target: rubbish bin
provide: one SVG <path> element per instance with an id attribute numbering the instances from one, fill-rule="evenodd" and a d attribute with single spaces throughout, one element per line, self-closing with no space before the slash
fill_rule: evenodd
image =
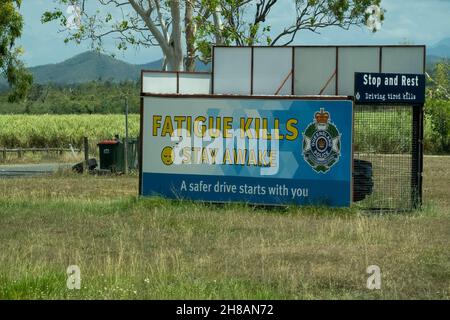
<path id="1" fill-rule="evenodd" d="M 124 166 L 123 161 L 123 147 L 121 147 L 121 143 L 117 140 L 104 140 L 98 143 L 99 150 L 100 164 L 100 170 L 109 170 L 113 172 L 119 171 L 123 171 Z"/>
<path id="2" fill-rule="evenodd" d="M 109 170 L 113 172 L 125 172 L 124 149 L 124 142 L 117 137 L 116 139 L 112 140 L 105 140 L 98 143 L 100 160 L 100 170 Z M 128 141 L 127 157 L 129 170 L 138 169 L 138 160 L 137 153 L 138 139 L 134 138 L 129 138 Z"/>

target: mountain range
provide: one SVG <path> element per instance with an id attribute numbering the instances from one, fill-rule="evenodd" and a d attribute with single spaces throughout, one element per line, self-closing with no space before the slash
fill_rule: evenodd
<path id="1" fill-rule="evenodd" d="M 34 77 L 34 82 L 42 84 L 44 83 L 67 84 L 81 83 L 96 80 L 119 82 L 130 80 L 136 81 L 139 80 L 141 69 L 152 70 L 161 70 L 162 63 L 162 59 L 157 60 L 149 63 L 136 65 L 125 62 L 107 55 L 92 51 L 88 51 L 56 64 L 50 64 L 29 68 Z M 198 71 L 204 71 L 210 67 L 198 61 L 196 66 Z"/>
<path id="2" fill-rule="evenodd" d="M 450 58 L 450 37 L 449 37 L 440 41 L 436 44 L 433 46 L 427 48 L 427 54 L 433 56 L 448 58 Z"/>
<path id="3" fill-rule="evenodd" d="M 142 69 L 149 70 L 161 70 L 162 64 L 162 59 L 144 64 L 131 64 L 104 54 L 92 51 L 88 51 L 77 55 L 62 62 L 54 64 L 49 64 L 28 68 L 33 75 L 34 83 L 39 84 L 45 84 L 50 83 L 60 85 L 77 84 L 96 80 L 116 82 L 115 83 L 132 80 L 133 81 L 138 81 L 140 77 L 140 73 Z M 200 61 L 196 61 L 196 71 L 206 71 L 210 70 L 210 64 L 206 65 Z M 5 89 L 7 86 L 5 79 L 0 79 L 0 89 Z"/>
<path id="4" fill-rule="evenodd" d="M 119 82 L 130 80 L 137 81 L 140 76 L 141 69 L 154 70 L 161 70 L 162 59 L 157 60 L 149 63 L 136 65 L 125 62 L 107 55 L 91 51 L 87 51 L 62 62 L 54 64 L 48 64 L 29 68 L 34 77 L 34 82 L 40 84 L 51 83 L 61 85 L 76 84 L 96 80 Z M 445 57 L 450 59 L 450 38 L 445 38 L 435 45 L 427 47 L 427 69 L 431 71 L 433 64 Z M 206 65 L 197 60 L 196 71 L 210 71 L 211 67 L 210 64 Z M 0 89 L 7 87 L 6 82 L 0 78 Z"/>

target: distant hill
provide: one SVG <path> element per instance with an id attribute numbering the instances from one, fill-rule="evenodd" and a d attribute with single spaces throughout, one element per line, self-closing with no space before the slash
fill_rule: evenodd
<path id="1" fill-rule="evenodd" d="M 41 84 L 51 83 L 59 85 L 77 84 L 97 80 L 108 81 L 116 83 L 129 80 L 135 81 L 139 80 L 141 69 L 156 70 L 160 70 L 162 65 L 162 59 L 144 64 L 138 65 L 131 64 L 104 54 L 91 51 L 87 51 L 62 62 L 54 64 L 43 65 L 29 68 L 34 77 L 34 83 Z M 197 71 L 203 71 L 210 70 L 210 66 L 197 61 Z M 5 80 L 0 79 L 0 90 L 8 88 Z"/>
<path id="2" fill-rule="evenodd" d="M 440 56 L 431 55 L 427 55 L 426 60 L 426 68 L 428 72 L 431 72 L 434 68 L 437 62 L 450 62 L 450 56 L 449 58 L 445 58 Z"/>
<path id="3" fill-rule="evenodd" d="M 440 41 L 436 44 L 427 48 L 427 54 L 431 56 L 434 56 L 446 58 L 450 58 L 450 37 L 444 39 Z"/>
<path id="4" fill-rule="evenodd" d="M 100 79 L 105 81 L 109 80 L 114 82 L 118 82 L 128 80 L 138 80 L 138 67 L 106 55 L 94 52 L 84 52 L 60 63 L 45 65 L 29 68 L 34 77 L 34 82 L 42 84 L 45 83 L 66 84 L 81 83 Z"/>

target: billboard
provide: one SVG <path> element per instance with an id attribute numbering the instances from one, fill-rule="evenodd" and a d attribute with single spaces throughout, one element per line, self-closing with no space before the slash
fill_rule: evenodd
<path id="1" fill-rule="evenodd" d="M 213 46 L 212 83 L 212 94 L 240 94 L 259 95 L 263 94 L 298 95 L 339 95 L 354 96 L 354 72 L 368 72 L 418 74 L 425 74 L 425 45 L 328 45 L 326 46 L 289 46 L 285 47 L 267 46 L 241 47 Z"/>
<path id="2" fill-rule="evenodd" d="M 180 95 L 167 96 L 143 94 L 141 131 L 142 143 L 142 162 L 140 178 L 140 195 L 219 202 L 234 201 L 269 205 L 285 204 L 349 206 L 352 198 L 352 140 L 353 102 L 345 98 L 309 99 L 270 97 L 255 97 L 186 96 Z"/>

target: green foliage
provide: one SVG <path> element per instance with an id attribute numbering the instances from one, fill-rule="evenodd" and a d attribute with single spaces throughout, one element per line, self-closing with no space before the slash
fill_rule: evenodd
<path id="1" fill-rule="evenodd" d="M 120 15 L 114 15 L 114 8 L 118 5 L 118 1 L 101 1 L 103 7 L 94 12 L 83 7 L 80 18 L 80 24 L 75 28 L 67 28 L 67 18 L 64 14 L 64 7 L 71 3 L 67 0 L 53 0 L 58 6 L 52 11 L 44 12 L 41 18 L 42 23 L 54 21 L 67 31 L 65 42 L 76 42 L 89 41 L 93 49 L 104 50 L 104 39 L 108 37 L 115 39 L 117 50 L 127 50 L 129 45 L 136 47 L 160 46 L 170 68 L 178 71 L 184 58 L 187 69 L 191 71 L 193 58 L 198 58 L 205 62 L 211 61 L 211 45 L 229 45 L 248 46 L 257 44 L 272 45 L 286 45 L 292 43 L 298 31 L 308 31 L 317 32 L 323 28 L 336 27 L 347 29 L 353 25 L 361 25 L 367 22 L 370 14 L 365 11 L 372 5 L 381 6 L 381 0 L 295 0 L 293 10 L 288 10 L 282 30 L 273 34 L 270 22 L 275 7 L 287 4 L 286 0 L 200 0 L 173 2 L 160 0 L 146 1 L 124 1 L 120 5 L 123 10 Z M 384 21 L 384 10 L 380 9 L 380 21 Z M 172 50 L 186 46 L 185 52 Z M 179 27 L 184 22 L 186 24 L 184 29 Z M 182 33 L 183 37 L 178 36 Z"/>
<path id="2" fill-rule="evenodd" d="M 425 149 L 430 151 L 432 153 L 439 153 L 450 154 L 450 100 L 436 99 L 428 100 L 425 107 L 426 124 L 425 131 Z"/>
<path id="3" fill-rule="evenodd" d="M 286 13 L 286 22 L 283 26 L 283 30 L 277 34 L 271 33 L 270 18 L 272 9 L 278 5 L 285 4 L 285 1 L 273 0 L 264 1 L 228 0 L 202 0 L 202 6 L 208 7 L 209 11 L 213 12 L 219 7 L 221 11 L 222 24 L 220 25 L 200 15 L 196 17 L 198 28 L 195 40 L 197 50 L 203 61 L 211 61 L 211 44 L 217 43 L 219 38 L 222 45 L 231 45 L 246 46 L 258 44 L 263 45 L 287 45 L 293 42 L 298 32 L 303 31 L 317 32 L 321 29 L 331 27 L 338 27 L 346 29 L 353 25 L 364 25 L 370 16 L 366 9 L 372 5 L 381 6 L 381 0 L 341 0 L 335 1 L 295 0 L 295 10 Z M 380 24 L 384 19 L 384 9 L 380 8 Z"/>
<path id="4" fill-rule="evenodd" d="M 9 101 L 16 101 L 24 98 L 32 83 L 32 75 L 26 70 L 24 65 L 19 58 L 23 50 L 15 47 L 15 42 L 17 38 L 20 38 L 23 26 L 23 20 L 18 10 L 20 8 L 21 0 L 2 0 L 0 3 L 0 77 L 5 77 L 12 88 L 11 94 L 9 96 Z"/>
<path id="5" fill-rule="evenodd" d="M 412 119 L 412 114 L 410 110 L 396 111 L 398 114 L 394 116 L 390 116 L 382 109 L 373 111 L 355 112 L 354 116 L 355 126 L 359 129 L 355 129 L 354 149 L 360 152 L 398 154 L 402 154 L 411 152 L 411 146 L 412 146 L 410 126 L 406 125 L 399 125 L 399 123 L 411 123 Z M 392 132 L 395 127 L 396 132 L 393 136 Z M 367 119 L 370 119 L 370 124 L 368 123 Z M 402 137 L 400 141 L 399 137 Z"/>
<path id="6" fill-rule="evenodd" d="M 0 120 L 0 147 L 62 147 L 70 145 L 79 147 L 83 146 L 83 137 L 87 136 L 92 143 L 104 139 L 111 139 L 117 134 L 124 137 L 125 131 L 125 121 L 123 115 L 1 115 Z M 129 124 L 129 133 L 131 137 L 136 137 L 139 133 L 139 115 L 130 115 Z"/>
<path id="7" fill-rule="evenodd" d="M 118 84 L 110 82 L 91 81 L 90 82 L 69 86 L 59 86 L 35 84 L 31 89 L 25 100 L 17 104 L 8 103 L 8 93 L 4 93 L 0 95 L 0 114 L 95 114 L 95 113 L 106 114 L 114 113 L 123 114 L 124 110 L 124 103 L 123 96 L 128 96 L 130 113 L 139 113 L 139 83 L 135 82 L 123 82 Z"/>
<path id="8" fill-rule="evenodd" d="M 429 85 L 427 89 L 427 101 L 425 107 L 425 117 L 426 122 L 425 133 L 425 148 L 434 153 L 450 153 L 450 63 L 447 61 L 441 61 L 436 64 L 432 74 L 429 78 Z"/>

